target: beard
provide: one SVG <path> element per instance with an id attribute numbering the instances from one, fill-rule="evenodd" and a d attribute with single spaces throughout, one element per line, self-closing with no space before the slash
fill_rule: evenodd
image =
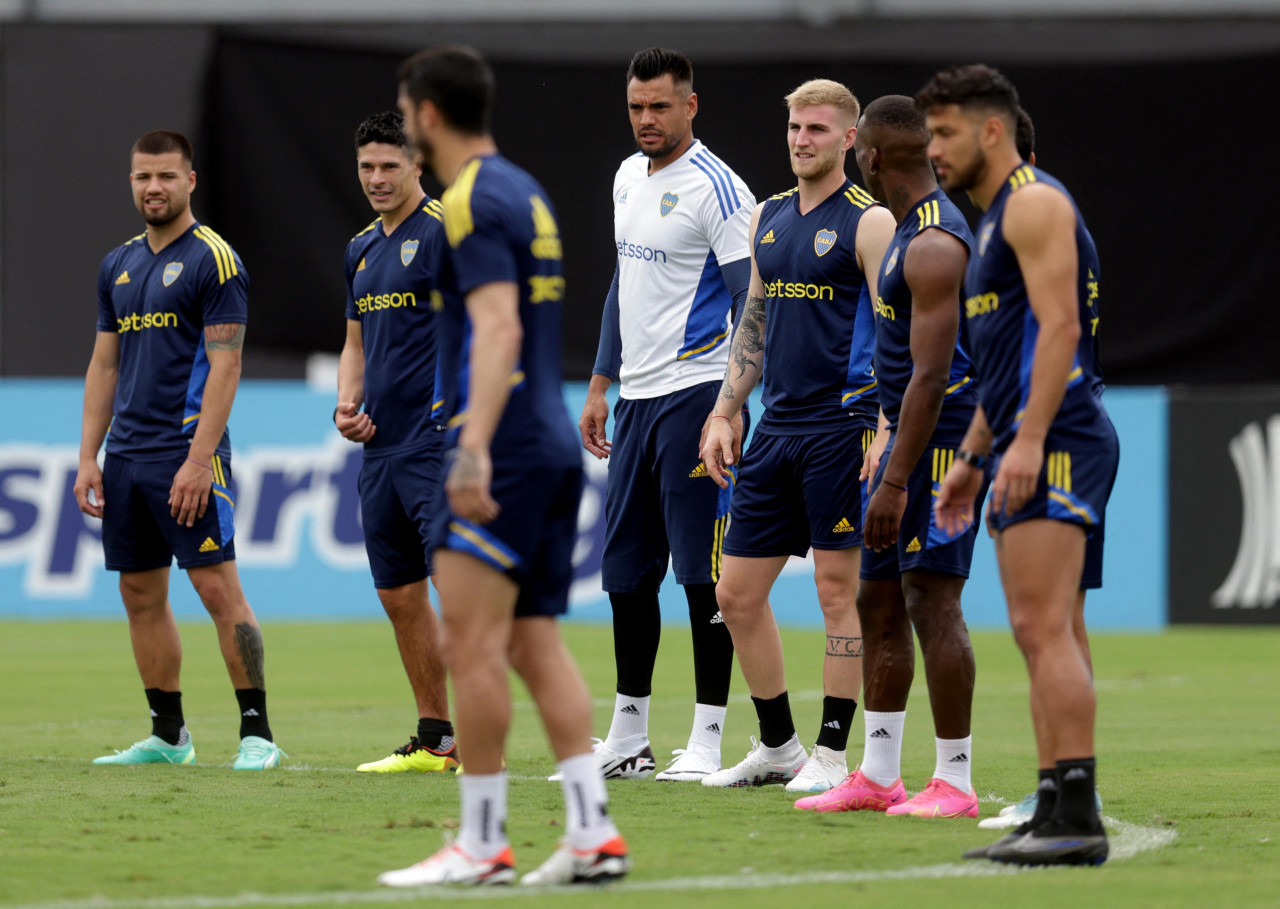
<path id="1" fill-rule="evenodd" d="M 962 169 L 952 166 L 943 180 L 939 180 L 944 190 L 948 192 L 966 192 L 978 185 L 986 167 L 986 161 L 984 156 L 979 152 L 967 168 Z"/>
<path id="2" fill-rule="evenodd" d="M 646 148 L 640 141 L 638 135 L 636 138 L 637 147 L 640 152 L 650 159 L 660 159 L 665 157 L 675 150 L 683 139 L 683 133 L 680 136 L 674 137 L 667 135 L 662 136 L 664 140 L 661 145 L 655 148 Z"/>
<path id="3" fill-rule="evenodd" d="M 162 227 L 172 222 L 185 211 L 185 207 L 180 207 L 169 201 L 162 210 L 156 211 L 148 210 L 145 205 L 140 206 L 140 212 L 143 216 L 145 223 L 151 226 Z"/>

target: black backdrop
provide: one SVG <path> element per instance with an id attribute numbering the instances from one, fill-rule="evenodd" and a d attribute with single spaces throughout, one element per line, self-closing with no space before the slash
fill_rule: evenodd
<path id="1" fill-rule="evenodd" d="M 1102 347 L 1109 381 L 1117 384 L 1280 382 L 1280 358 L 1273 354 L 1280 324 L 1274 289 L 1280 285 L 1280 186 L 1265 143 L 1270 88 L 1280 81 L 1280 56 L 1151 63 L 1090 65 L 1084 48 L 1079 62 L 1004 65 L 1037 123 L 1039 163 L 1070 186 L 1098 242 L 1102 263 Z M 201 140 L 202 217 L 238 248 L 251 275 L 253 343 L 287 351 L 339 350 L 344 332 L 342 254 L 347 239 L 372 219 L 356 180 L 351 133 L 364 115 L 394 106 L 399 54 L 270 41 L 224 33 L 217 40 L 210 66 Z M 510 63 L 495 59 L 499 97 L 494 133 L 505 154 L 540 178 L 557 206 L 564 238 L 569 289 L 564 333 L 566 376 L 584 379 L 594 358 L 600 308 L 612 269 L 611 181 L 618 162 L 634 149 L 624 108 L 625 58 L 610 66 Z M 743 177 L 759 197 L 794 185 L 786 160 L 783 95 L 801 81 L 821 75 L 848 83 L 865 103 L 884 93 L 914 93 L 936 66 L 816 61 L 701 65 L 694 60 L 701 107 L 694 133 Z"/>

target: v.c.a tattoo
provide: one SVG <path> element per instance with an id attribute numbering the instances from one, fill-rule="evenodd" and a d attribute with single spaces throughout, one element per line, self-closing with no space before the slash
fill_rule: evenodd
<path id="1" fill-rule="evenodd" d="M 851 637 L 832 635 L 827 635 L 826 656 L 841 658 L 861 658 L 863 649 L 861 637 Z"/>

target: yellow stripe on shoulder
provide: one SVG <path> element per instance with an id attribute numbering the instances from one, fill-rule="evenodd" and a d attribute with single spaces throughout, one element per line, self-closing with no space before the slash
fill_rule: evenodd
<path id="1" fill-rule="evenodd" d="M 798 186 L 776 194 L 770 197 L 771 200 L 777 200 L 786 198 L 798 192 Z"/>
<path id="2" fill-rule="evenodd" d="M 351 238 L 352 242 L 370 232 L 381 223 L 382 220 L 380 216 Z"/>
<path id="3" fill-rule="evenodd" d="M 217 234 L 205 226 L 201 226 L 194 231 L 194 235 L 208 245 L 214 256 L 219 272 L 219 283 L 223 284 L 230 278 L 238 275 L 238 268 L 235 260 L 235 256 L 229 245 Z"/>
<path id="4" fill-rule="evenodd" d="M 144 232 L 129 239 L 122 245 L 128 246 L 140 240 L 143 240 L 147 236 L 145 230 Z"/>
<path id="5" fill-rule="evenodd" d="M 876 200 L 860 187 L 854 184 L 847 189 L 844 195 L 850 202 L 861 209 L 865 209 L 877 203 Z"/>
<path id="6" fill-rule="evenodd" d="M 445 192 L 442 198 L 444 219 L 447 237 L 451 247 L 456 248 L 475 230 L 471 205 L 471 198 L 479 171 L 483 162 L 482 158 L 473 158 L 463 168 L 454 182 Z"/>
<path id="7" fill-rule="evenodd" d="M 423 207 L 423 211 L 438 221 L 443 222 L 444 208 L 442 203 L 436 199 L 429 199 Z"/>

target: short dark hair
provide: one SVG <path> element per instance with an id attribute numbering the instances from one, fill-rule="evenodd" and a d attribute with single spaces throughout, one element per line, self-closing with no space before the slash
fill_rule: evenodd
<path id="1" fill-rule="evenodd" d="M 1029 160 L 1035 149 L 1035 128 L 1031 117 L 1025 110 L 1020 108 L 1017 115 L 1015 135 L 1015 142 L 1019 156 L 1025 160 Z"/>
<path id="2" fill-rule="evenodd" d="M 877 99 L 868 105 L 863 114 L 863 122 L 865 126 L 883 127 L 893 131 L 909 134 L 918 134 L 927 141 L 928 132 L 923 112 L 917 107 L 913 99 L 904 95 L 888 95 Z"/>
<path id="3" fill-rule="evenodd" d="M 183 134 L 170 130 L 152 130 L 144 134 L 136 140 L 131 150 L 130 157 L 136 154 L 159 155 L 177 152 L 189 168 L 193 167 L 194 157 L 193 145 Z"/>
<path id="4" fill-rule="evenodd" d="M 408 148 L 410 143 L 404 128 L 404 119 L 400 113 L 393 111 L 383 111 L 367 117 L 356 129 L 354 137 L 355 148 L 359 150 L 366 145 L 374 143 L 392 145 Z"/>
<path id="5" fill-rule="evenodd" d="M 495 82 L 492 70 L 480 53 L 473 48 L 462 45 L 448 45 L 423 50 L 407 60 L 400 66 L 399 81 L 415 105 L 427 99 L 437 107 L 448 124 L 460 132 L 473 135 L 489 134 L 495 94 Z"/>
<path id="6" fill-rule="evenodd" d="M 1017 91 L 1010 80 L 993 67 L 981 63 L 952 67 L 936 74 L 915 96 L 915 103 L 924 112 L 934 107 L 954 104 L 967 109 L 979 108 L 1005 114 L 1011 122 L 1016 119 L 1020 104 Z"/>
<path id="7" fill-rule="evenodd" d="M 637 52 L 633 57 L 627 69 L 626 80 L 628 85 L 633 78 L 642 82 L 648 82 L 670 73 L 675 84 L 686 84 L 691 90 L 693 81 L 693 69 L 690 59 L 679 51 L 658 47 L 651 47 Z"/>

